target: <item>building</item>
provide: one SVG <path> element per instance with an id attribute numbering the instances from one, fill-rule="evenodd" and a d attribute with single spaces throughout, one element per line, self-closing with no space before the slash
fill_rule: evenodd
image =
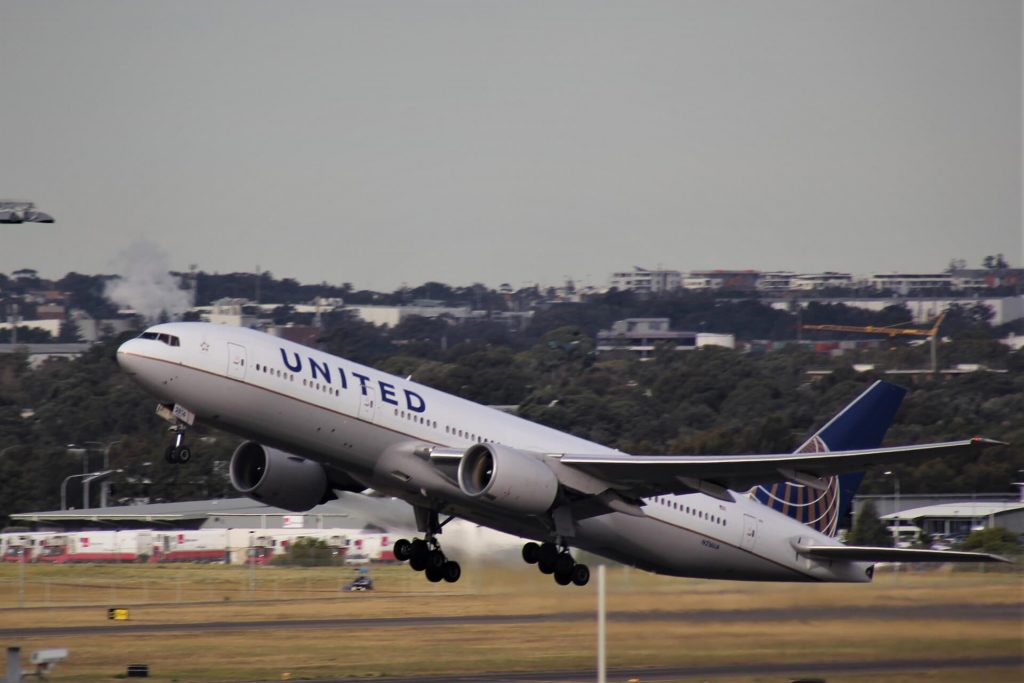
<path id="1" fill-rule="evenodd" d="M 1018 268 L 993 268 L 989 269 L 958 269 L 950 272 L 954 289 L 969 291 L 982 291 L 1002 287 L 1019 287 L 1024 281 L 1024 269 Z"/>
<path id="2" fill-rule="evenodd" d="M 88 351 L 92 344 L 87 343 L 37 343 L 19 344 L 0 344 L 0 354 L 5 354 L 19 352 L 25 352 L 28 356 L 28 363 L 31 368 L 35 368 L 51 358 L 63 358 L 71 360 L 80 356 Z"/>
<path id="3" fill-rule="evenodd" d="M 683 279 L 683 287 L 687 289 L 705 290 L 710 289 L 755 290 L 760 276 L 759 271 L 753 270 L 720 270 L 692 271 Z"/>
<path id="4" fill-rule="evenodd" d="M 259 307 L 251 304 L 247 299 L 225 298 L 215 301 L 211 306 L 197 307 L 193 309 L 199 312 L 201 321 L 217 324 L 251 328 L 256 327 L 259 322 Z"/>
<path id="5" fill-rule="evenodd" d="M 682 285 L 682 276 L 679 271 L 671 270 L 649 270 L 635 265 L 634 270 L 613 273 L 610 286 L 621 291 L 630 291 L 643 294 L 659 293 L 679 289 Z"/>
<path id="6" fill-rule="evenodd" d="M 361 319 L 372 324 L 393 328 L 409 316 L 419 316 L 429 318 L 448 316 L 460 322 L 470 318 L 476 317 L 470 307 L 446 307 L 439 304 L 421 302 L 417 305 L 399 306 L 367 305 L 358 305 L 346 306 L 345 310 L 352 311 Z"/>
<path id="7" fill-rule="evenodd" d="M 730 334 L 721 334 L 674 331 L 670 329 L 670 320 L 666 318 L 632 318 L 614 322 L 610 330 L 598 331 L 596 352 L 601 353 L 624 351 L 646 359 L 660 346 L 669 346 L 677 350 L 685 350 L 708 346 L 735 347 L 735 337 Z"/>
<path id="8" fill-rule="evenodd" d="M 881 516 L 884 522 L 893 527 L 898 525 L 901 530 L 907 530 L 908 522 L 912 523 L 914 532 L 922 532 L 932 536 L 963 537 L 974 531 L 987 528 L 1000 527 L 1017 534 L 1024 534 L 1024 502 L 1016 501 L 995 501 L 964 500 L 953 503 L 945 503 L 908 509 Z"/>
<path id="9" fill-rule="evenodd" d="M 953 277 L 948 273 L 891 273 L 872 275 L 869 281 L 870 285 L 879 290 L 886 290 L 895 292 L 902 295 L 912 295 L 918 292 L 953 288 Z"/>
<path id="10" fill-rule="evenodd" d="M 848 288 L 854 286 L 855 282 L 853 276 L 848 273 L 826 272 L 815 274 L 801 274 L 793 276 L 791 283 L 791 290 L 798 291 L 810 291 L 828 288 Z"/>
<path id="11" fill-rule="evenodd" d="M 789 291 L 792 286 L 792 280 L 797 274 L 791 271 L 776 271 L 772 272 L 762 272 L 759 277 L 756 283 L 756 290 L 764 292 L 782 292 Z"/>

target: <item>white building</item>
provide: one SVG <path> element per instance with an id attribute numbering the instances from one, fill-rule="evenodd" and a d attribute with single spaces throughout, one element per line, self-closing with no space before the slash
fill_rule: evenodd
<path id="1" fill-rule="evenodd" d="M 395 306 L 365 305 L 351 305 L 345 307 L 345 310 L 352 311 L 361 319 L 372 324 L 393 327 L 409 316 L 418 316 L 430 318 L 449 316 L 458 321 L 464 320 L 474 317 L 473 311 L 468 307 L 449 307 L 429 305 Z"/>
<path id="2" fill-rule="evenodd" d="M 703 333 L 676 331 L 670 330 L 670 320 L 666 318 L 632 318 L 614 322 L 611 330 L 599 330 L 597 338 L 597 352 L 626 351 L 647 359 L 659 345 L 671 345 L 676 350 L 687 350 L 707 346 L 735 347 L 735 337 L 730 334 Z"/>
<path id="3" fill-rule="evenodd" d="M 257 326 L 259 321 L 259 307 L 252 304 L 246 299 L 237 299 L 226 298 L 215 301 L 210 307 L 198 307 L 194 310 L 200 311 L 200 318 L 203 322 L 249 328 Z"/>
<path id="4" fill-rule="evenodd" d="M 881 290 L 889 290 L 906 295 L 923 290 L 932 290 L 938 288 L 951 288 L 953 284 L 953 277 L 947 273 L 890 273 L 871 275 L 870 284 L 874 287 Z"/>
<path id="5" fill-rule="evenodd" d="M 633 270 L 613 273 L 610 286 L 621 291 L 631 291 L 639 293 L 656 293 L 675 290 L 680 288 L 682 283 L 682 276 L 679 271 L 671 270 L 651 270 L 635 266 Z"/>
<path id="6" fill-rule="evenodd" d="M 791 290 L 806 291 L 834 287 L 852 287 L 855 283 L 852 275 L 848 273 L 826 272 L 824 273 L 795 275 L 792 279 L 791 286 Z"/>
<path id="7" fill-rule="evenodd" d="M 796 273 L 789 271 L 775 271 L 773 272 L 762 272 L 759 277 L 756 284 L 756 289 L 760 291 L 770 292 L 787 291 L 791 289 L 793 277 L 796 277 Z"/>

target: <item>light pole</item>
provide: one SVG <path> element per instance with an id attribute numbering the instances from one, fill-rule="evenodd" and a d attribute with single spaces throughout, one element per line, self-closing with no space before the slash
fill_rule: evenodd
<path id="1" fill-rule="evenodd" d="M 89 486 L 91 481 L 102 478 L 107 479 L 111 474 L 123 472 L 119 469 L 116 470 L 106 470 L 70 475 L 64 479 L 61 485 L 61 511 L 67 510 L 66 495 L 67 484 L 70 479 L 84 477 L 83 482 L 83 508 L 89 508 Z"/>
<path id="2" fill-rule="evenodd" d="M 81 442 L 85 445 L 79 445 L 74 443 L 66 445 L 67 451 L 71 454 L 78 454 L 82 456 L 83 474 L 89 473 L 89 454 L 90 450 L 97 450 L 102 452 L 103 456 L 102 470 L 110 470 L 110 450 L 112 446 L 121 443 L 121 439 L 109 442 L 91 441 L 87 441 Z M 109 482 L 103 481 L 100 492 L 100 507 L 106 507 L 109 490 Z M 88 485 L 84 484 L 86 492 L 88 491 Z"/>
<path id="3" fill-rule="evenodd" d="M 898 476 L 893 470 L 884 471 L 884 475 L 893 477 L 894 483 L 894 514 L 893 518 L 894 522 L 893 537 L 894 535 L 894 547 L 899 547 L 900 533 L 901 529 L 900 512 L 900 484 Z"/>

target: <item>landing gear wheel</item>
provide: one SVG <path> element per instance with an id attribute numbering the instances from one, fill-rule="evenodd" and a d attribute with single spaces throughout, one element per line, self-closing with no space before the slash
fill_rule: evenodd
<path id="1" fill-rule="evenodd" d="M 429 553 L 430 549 L 427 543 L 421 539 L 414 539 L 410 544 L 409 553 L 410 559 L 421 557 L 425 563 L 427 554 Z"/>
<path id="2" fill-rule="evenodd" d="M 190 449 L 186 446 L 182 446 L 177 449 L 177 463 L 184 464 L 190 461 L 191 457 L 191 453 Z"/>
<path id="3" fill-rule="evenodd" d="M 443 566 L 447 559 L 440 550 L 433 550 L 428 553 L 427 558 L 427 567 L 428 569 L 432 567 L 439 568 Z"/>
<path id="4" fill-rule="evenodd" d="M 543 559 L 538 561 L 538 567 L 541 573 L 546 574 L 554 574 L 556 567 L 554 562 L 549 562 Z"/>
<path id="5" fill-rule="evenodd" d="M 584 586 L 589 582 L 590 576 L 590 572 L 588 566 L 584 564 L 577 564 L 572 568 L 571 577 L 572 583 L 578 586 Z"/>
<path id="6" fill-rule="evenodd" d="M 571 575 L 557 570 L 554 574 L 554 578 L 557 584 L 564 586 L 569 585 L 572 581 Z"/>
<path id="7" fill-rule="evenodd" d="M 444 576 L 442 568 L 439 566 L 428 566 L 425 572 L 428 582 L 437 583 L 443 580 Z"/>
<path id="8" fill-rule="evenodd" d="M 165 461 L 172 464 L 176 464 L 179 463 L 178 454 L 178 450 L 174 445 L 166 447 L 168 448 L 165 451 Z"/>
<path id="9" fill-rule="evenodd" d="M 400 561 L 406 561 L 410 559 L 411 555 L 411 547 L 412 545 L 409 540 L 403 538 L 395 541 L 393 548 L 395 558 Z"/>
<path id="10" fill-rule="evenodd" d="M 441 570 L 444 581 L 451 583 L 457 582 L 461 576 L 461 568 L 458 562 L 452 561 L 447 561 L 441 566 Z"/>
<path id="11" fill-rule="evenodd" d="M 555 563 L 555 573 L 570 577 L 575 563 L 572 557 L 567 553 L 561 553 L 558 557 Z"/>
<path id="12" fill-rule="evenodd" d="M 536 564 L 538 561 L 540 553 L 540 546 L 534 542 L 527 542 L 522 549 L 522 557 L 525 562 L 529 564 Z"/>
<path id="13" fill-rule="evenodd" d="M 539 545 L 538 558 L 538 562 L 550 565 L 554 565 L 557 560 L 559 553 L 557 546 L 553 543 L 547 542 Z"/>
<path id="14" fill-rule="evenodd" d="M 413 554 L 409 560 L 409 566 L 415 571 L 424 571 L 427 567 L 427 554 Z"/>

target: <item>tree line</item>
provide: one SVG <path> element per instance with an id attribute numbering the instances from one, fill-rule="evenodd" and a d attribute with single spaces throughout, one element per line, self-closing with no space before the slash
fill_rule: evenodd
<path id="1" fill-rule="evenodd" d="M 723 348 L 676 351 L 664 347 L 646 362 L 624 355 L 596 355 L 591 328 L 568 324 L 548 330 L 528 346 L 504 343 L 500 334 L 451 341 L 446 348 L 429 340 L 396 344 L 391 332 L 342 317 L 323 331 L 322 348 L 483 404 L 512 406 L 521 416 L 633 454 L 789 452 L 882 374 L 877 371 L 857 373 L 850 362 L 872 362 L 879 368 L 892 363 L 925 364 L 926 349 L 900 346 L 894 350 L 867 350 L 839 358 L 828 358 L 791 345 L 780 351 L 759 355 Z M 51 360 L 32 368 L 23 353 L 0 355 L 0 522 L 13 512 L 56 509 L 61 503 L 61 484 L 68 476 L 100 468 L 105 452 L 110 467 L 119 471 L 112 480 L 115 500 L 177 501 L 236 495 L 227 478 L 227 462 L 239 438 L 203 427 L 192 432 L 193 462 L 187 467 L 166 465 L 162 454 L 168 442 L 167 425 L 154 414 L 155 403 L 118 369 L 114 355 L 121 338 L 98 344 L 75 360 Z M 1024 469 L 1024 351 L 1013 352 L 990 339 L 967 337 L 941 345 L 944 360 L 989 358 L 1007 372 L 975 372 L 943 378 L 917 375 L 886 441 L 893 444 L 959 439 L 979 434 L 1011 443 L 979 454 L 898 466 L 902 490 L 907 493 L 1010 492 Z M 888 493 L 891 483 L 874 470 L 868 472 L 862 491 Z M 68 506 L 81 507 L 81 479 L 72 479 L 66 490 Z"/>

